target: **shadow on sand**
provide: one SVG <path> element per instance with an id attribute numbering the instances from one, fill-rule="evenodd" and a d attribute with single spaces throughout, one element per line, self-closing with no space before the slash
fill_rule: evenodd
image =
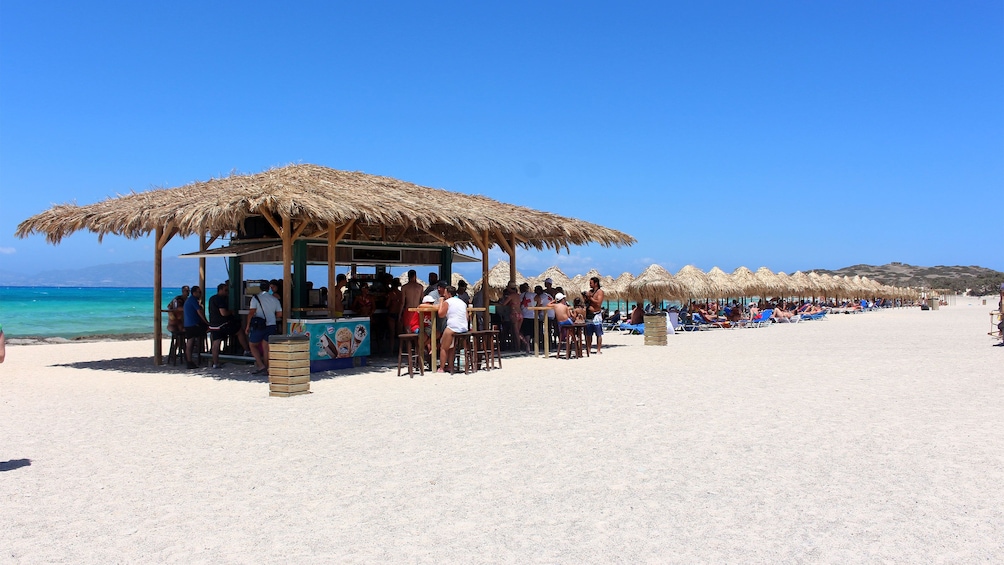
<path id="1" fill-rule="evenodd" d="M 17 460 L 12 460 L 0 462 L 0 472 L 4 472 L 13 470 L 31 465 L 31 459 L 15 459 Z"/>
<path id="2" fill-rule="evenodd" d="M 241 363 L 227 363 L 217 370 L 204 365 L 197 369 L 188 369 L 183 365 L 154 365 L 152 357 L 146 356 L 90 361 L 84 361 L 60 364 L 56 364 L 52 366 L 107 371 L 118 371 L 141 374 L 177 374 L 181 376 L 207 377 L 213 379 L 246 382 L 268 383 L 268 378 L 266 374 L 255 375 L 250 373 L 254 366 Z M 370 372 L 383 372 L 396 367 L 396 359 L 392 366 L 384 359 L 376 358 L 369 365 L 350 369 L 311 373 L 311 381 L 325 380 Z"/>

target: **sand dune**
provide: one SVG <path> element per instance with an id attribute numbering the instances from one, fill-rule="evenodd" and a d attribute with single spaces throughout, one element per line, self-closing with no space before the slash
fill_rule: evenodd
<path id="1" fill-rule="evenodd" d="M 671 336 L 667 347 L 644 347 L 640 336 L 607 335 L 604 355 L 581 360 L 511 358 L 501 371 L 405 378 L 384 367 L 315 376 L 311 395 L 270 399 L 265 382 L 236 367 L 216 372 L 152 367 L 150 341 L 11 346 L 0 373 L 3 416 L 0 420 L 0 521 L 3 562 L 139 562 L 511 562 L 1002 562 L 1004 549 L 1004 348 L 990 347 L 988 306 L 969 298 L 935 312 L 903 309 L 833 317 L 827 321 Z"/>

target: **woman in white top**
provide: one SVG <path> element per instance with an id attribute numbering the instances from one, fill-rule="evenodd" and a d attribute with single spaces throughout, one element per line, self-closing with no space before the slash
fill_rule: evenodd
<path id="1" fill-rule="evenodd" d="M 454 355 L 454 334 L 468 331 L 467 312 L 467 304 L 456 296 L 457 291 L 455 287 L 450 286 L 440 289 L 442 300 L 439 306 L 438 316 L 445 319 L 445 327 L 440 342 L 440 366 L 437 372 L 444 373 L 448 367 L 452 370 Z"/>

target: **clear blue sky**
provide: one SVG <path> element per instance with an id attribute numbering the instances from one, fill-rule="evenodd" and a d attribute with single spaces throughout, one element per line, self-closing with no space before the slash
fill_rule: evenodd
<path id="1" fill-rule="evenodd" d="M 632 234 L 640 243 L 627 249 L 573 248 L 571 254 L 522 253 L 518 266 L 528 276 L 556 263 L 571 275 L 593 267 L 615 275 L 657 262 L 674 272 L 686 264 L 790 271 L 898 261 L 921 265 L 974 264 L 1004 270 L 1001 211 L 1004 199 L 1004 2 L 979 2 L 473 2 L 37 2 L 5 0 L 0 6 L 0 269 L 19 273 L 152 258 L 152 241 L 78 234 L 53 247 L 41 237 L 14 239 L 16 224 L 58 202 L 90 203 L 112 195 L 300 162 L 395 177 L 415 183 L 487 196 L 596 222 Z M 197 248 L 194 241 L 176 240 L 166 250 L 176 255 Z"/>

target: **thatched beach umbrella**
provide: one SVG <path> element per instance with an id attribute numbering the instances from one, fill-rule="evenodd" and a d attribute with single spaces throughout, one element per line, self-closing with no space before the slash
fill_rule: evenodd
<path id="1" fill-rule="evenodd" d="M 755 294 L 759 286 L 759 282 L 752 271 L 744 266 L 740 266 L 731 273 L 731 276 L 735 292 L 739 292 L 741 296 L 749 297 Z"/>
<path id="2" fill-rule="evenodd" d="M 571 279 L 556 266 L 551 266 L 534 279 L 534 284 L 539 284 L 543 286 L 545 279 L 550 278 L 554 287 L 559 287 L 568 292 L 571 288 Z"/>
<path id="3" fill-rule="evenodd" d="M 488 273 L 488 290 L 486 293 L 487 300 L 497 300 L 500 295 L 502 290 L 511 282 L 515 282 L 517 285 L 526 280 L 524 276 L 517 271 L 515 280 L 510 282 L 510 264 L 504 260 L 500 260 Z M 481 290 L 483 280 L 479 279 L 475 284 L 471 286 L 471 291 L 475 293 Z"/>
<path id="4" fill-rule="evenodd" d="M 737 292 L 731 276 L 716 266 L 707 272 L 708 278 L 716 288 L 720 289 L 719 293 L 721 298 L 736 297 L 741 296 L 742 292 Z"/>
<path id="5" fill-rule="evenodd" d="M 762 298 L 769 296 L 775 296 L 781 289 L 780 281 L 776 275 L 766 267 L 761 267 L 754 273 L 758 295 Z"/>
<path id="6" fill-rule="evenodd" d="M 663 300 L 670 300 L 684 297 L 685 290 L 666 269 L 656 264 L 652 264 L 643 271 L 629 286 L 629 294 L 634 298 L 640 300 L 648 300 L 653 303 Z"/>
<path id="7" fill-rule="evenodd" d="M 607 296 L 611 297 L 619 302 L 628 298 L 628 290 L 629 286 L 634 279 L 634 276 L 628 272 L 623 272 L 620 276 L 613 280 L 614 281 L 604 288 L 606 288 Z"/>
<path id="8" fill-rule="evenodd" d="M 778 288 L 782 298 L 786 298 L 795 295 L 795 291 L 793 289 L 794 285 L 791 279 L 791 277 L 782 271 L 780 271 L 774 275 L 777 279 Z"/>
<path id="9" fill-rule="evenodd" d="M 692 265 L 687 265 L 678 271 L 674 278 L 684 289 L 688 298 L 719 298 L 723 289 L 717 287 L 710 278 L 704 272 Z"/>
<path id="10" fill-rule="evenodd" d="M 790 281 L 792 292 L 799 297 L 807 296 L 806 295 L 811 293 L 811 282 L 807 274 L 801 271 L 797 271 L 790 276 Z"/>

